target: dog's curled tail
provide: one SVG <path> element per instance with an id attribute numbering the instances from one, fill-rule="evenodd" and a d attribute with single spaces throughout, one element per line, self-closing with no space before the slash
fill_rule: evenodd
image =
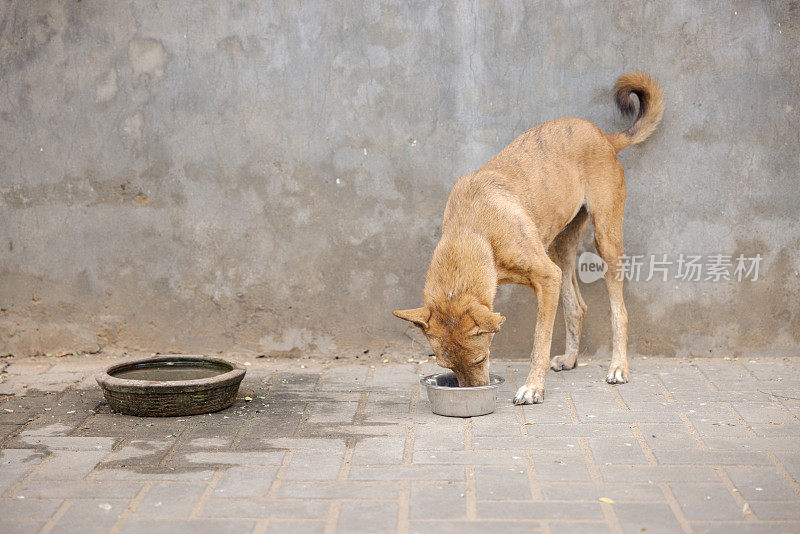
<path id="1" fill-rule="evenodd" d="M 632 116 L 635 111 L 635 105 L 631 98 L 632 93 L 638 97 L 639 107 L 635 122 L 627 129 L 607 135 L 616 152 L 619 152 L 630 145 L 642 142 L 650 136 L 661 121 L 664 109 L 663 92 L 659 84 L 649 74 L 642 72 L 629 72 L 620 76 L 616 83 L 614 93 L 615 101 L 618 108 L 624 116 Z"/>

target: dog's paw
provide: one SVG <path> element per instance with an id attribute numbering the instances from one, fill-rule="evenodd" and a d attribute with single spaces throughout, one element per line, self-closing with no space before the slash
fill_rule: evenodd
<path id="1" fill-rule="evenodd" d="M 514 398 L 513 401 L 515 405 L 530 404 L 538 404 L 543 402 L 544 398 L 544 388 L 540 387 L 524 385 L 518 389 Z"/>
<path id="2" fill-rule="evenodd" d="M 606 378 L 606 382 L 610 384 L 620 384 L 627 383 L 629 378 L 629 373 L 628 369 L 621 366 L 612 365 Z"/>
<path id="3" fill-rule="evenodd" d="M 577 362 L 577 357 L 570 358 L 565 355 L 561 355 L 552 357 L 550 364 L 551 369 L 555 371 L 570 370 L 574 368 Z"/>

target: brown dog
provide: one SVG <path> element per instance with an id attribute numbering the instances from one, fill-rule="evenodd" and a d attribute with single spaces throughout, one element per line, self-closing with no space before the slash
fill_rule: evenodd
<path id="1" fill-rule="evenodd" d="M 623 252 L 622 225 L 626 192 L 623 168 L 615 156 L 622 149 L 645 140 L 659 124 L 663 111 L 662 91 L 657 82 L 644 72 L 622 74 L 615 86 L 615 101 L 622 113 L 631 116 L 636 109 L 630 93 L 638 96 L 639 112 L 631 128 L 608 135 L 588 121 L 576 118 L 563 118 L 541 124 L 521 135 L 479 170 L 457 179 L 445 208 L 441 239 L 436 248 L 426 277 L 422 308 L 394 311 L 395 315 L 420 327 L 429 340 L 439 365 L 453 370 L 461 386 L 488 385 L 489 344 L 505 318 L 492 310 L 498 284 L 515 283 L 532 287 L 537 295 L 538 309 L 530 373 L 515 395 L 514 404 L 542 403 L 544 396 L 545 377 L 549 366 L 556 371 L 575 368 L 583 318 L 586 311 L 575 276 L 575 257 L 587 220 L 593 221 L 596 249 L 608 266 L 605 278 L 611 304 L 614 353 L 606 380 L 610 383 L 628 382 L 627 341 L 627 315 L 622 296 L 622 281 L 616 278 L 618 258 Z M 566 324 L 566 353 L 549 359 L 552 330 L 560 293 Z"/>

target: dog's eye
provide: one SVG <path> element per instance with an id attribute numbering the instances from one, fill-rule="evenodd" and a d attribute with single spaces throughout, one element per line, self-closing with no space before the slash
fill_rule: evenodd
<path id="1" fill-rule="evenodd" d="M 489 354 L 485 355 L 482 358 L 472 364 L 476 366 L 481 364 L 487 359 L 488 355 Z"/>

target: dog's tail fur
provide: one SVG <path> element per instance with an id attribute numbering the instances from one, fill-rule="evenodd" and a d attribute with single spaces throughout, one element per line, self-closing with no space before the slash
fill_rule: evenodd
<path id="1" fill-rule="evenodd" d="M 661 121 L 664 109 L 663 92 L 658 83 L 649 74 L 642 72 L 629 72 L 620 76 L 616 83 L 614 93 L 615 101 L 618 108 L 624 116 L 632 116 L 635 111 L 635 106 L 631 98 L 632 93 L 638 97 L 639 107 L 635 122 L 628 128 L 619 132 L 606 135 L 617 153 L 630 145 L 640 143 L 649 137 Z"/>

